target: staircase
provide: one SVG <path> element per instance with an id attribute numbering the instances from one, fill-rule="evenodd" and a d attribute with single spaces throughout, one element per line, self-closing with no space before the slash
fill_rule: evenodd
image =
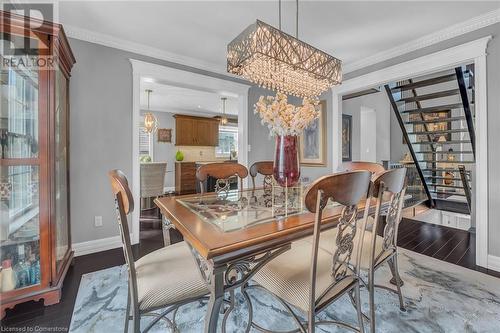
<path id="1" fill-rule="evenodd" d="M 470 214 L 470 206 L 471 172 L 474 168 L 475 158 L 474 105 L 474 83 L 472 66 L 463 66 L 423 79 L 412 79 L 385 86 L 386 91 L 403 133 L 403 138 L 408 147 L 431 207 L 461 213 Z"/>

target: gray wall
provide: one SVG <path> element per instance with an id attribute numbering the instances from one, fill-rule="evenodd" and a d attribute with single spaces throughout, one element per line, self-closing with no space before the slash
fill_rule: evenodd
<path id="1" fill-rule="evenodd" d="M 402 131 L 396 116 L 391 108 L 390 117 L 390 161 L 393 163 L 397 163 L 403 159 L 405 154 L 410 152 L 409 151 L 407 144 L 403 144 L 403 136 Z"/>
<path id="2" fill-rule="evenodd" d="M 494 38 L 490 41 L 487 50 L 487 69 L 488 123 L 488 140 L 489 144 L 488 148 L 489 192 L 489 210 L 488 214 L 489 218 L 489 254 L 496 256 L 500 256 L 500 243 L 499 239 L 500 231 L 500 172 L 497 171 L 500 164 L 500 145 L 496 144 L 500 141 L 500 133 L 499 129 L 500 119 L 500 24 L 499 23 L 428 47 L 359 70 L 345 74 L 345 79 L 351 78 L 371 72 L 379 69 L 410 60 L 435 52 L 455 46 L 490 35 Z"/>
<path id="3" fill-rule="evenodd" d="M 385 91 L 382 91 L 377 93 L 361 96 L 343 101 L 342 112 L 352 116 L 352 156 L 354 161 L 360 160 L 360 110 L 362 106 L 370 108 L 375 110 L 377 119 L 376 128 L 377 132 L 376 143 L 377 152 L 376 153 L 377 162 L 381 163 L 381 161 L 390 159 L 390 131 L 387 131 L 387 124 L 389 123 L 391 110 L 389 101 Z"/>
<path id="4" fill-rule="evenodd" d="M 132 70 L 129 58 L 135 59 L 186 70 L 215 77 L 246 83 L 244 81 L 213 73 L 152 58 L 70 38 L 69 42 L 77 61 L 71 73 L 70 92 L 70 103 L 71 113 L 70 124 L 71 132 L 70 136 L 71 144 L 70 154 L 71 224 L 72 243 L 77 243 L 119 235 L 114 212 L 114 205 L 106 173 L 113 168 L 122 169 L 130 178 L 132 170 Z M 94 227 L 94 216 L 103 216 L 103 227 Z"/>

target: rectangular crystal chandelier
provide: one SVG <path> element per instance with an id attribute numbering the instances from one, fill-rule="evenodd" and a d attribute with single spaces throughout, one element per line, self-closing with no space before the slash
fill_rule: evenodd
<path id="1" fill-rule="evenodd" d="M 261 21 L 257 21 L 245 29 L 241 34 L 228 44 L 227 51 L 227 71 L 243 77 L 260 86 L 294 96 L 312 98 L 318 96 L 332 86 L 340 84 L 342 79 L 341 61 L 334 57 L 292 36 Z"/>

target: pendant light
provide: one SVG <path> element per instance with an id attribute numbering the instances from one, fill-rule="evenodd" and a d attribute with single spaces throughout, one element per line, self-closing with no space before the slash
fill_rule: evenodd
<path id="1" fill-rule="evenodd" d="M 279 29 L 258 20 L 248 27 L 227 46 L 227 72 L 238 75 L 260 86 L 290 95 L 301 97 L 314 98 L 331 87 L 342 83 L 342 73 L 340 60 L 298 39 L 298 0 L 296 0 L 296 29 L 294 37 L 281 30 L 281 0 L 279 0 Z"/>
<path id="2" fill-rule="evenodd" d="M 228 122 L 228 118 L 226 116 L 225 112 L 226 102 L 227 98 L 225 97 L 221 97 L 222 105 L 222 118 L 221 116 L 220 121 L 221 125 L 226 125 Z"/>
<path id="3" fill-rule="evenodd" d="M 150 111 L 150 95 L 153 91 L 150 89 L 144 90 L 147 94 L 147 99 L 148 111 L 144 116 L 144 128 L 147 133 L 151 133 L 155 132 L 158 126 L 158 122 L 155 116 Z"/>

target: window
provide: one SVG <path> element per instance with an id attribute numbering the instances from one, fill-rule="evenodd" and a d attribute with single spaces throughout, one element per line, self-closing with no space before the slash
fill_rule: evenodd
<path id="1" fill-rule="evenodd" d="M 237 154 L 238 148 L 238 128 L 234 126 L 219 126 L 219 143 L 216 149 L 216 157 L 224 157 L 229 158 L 231 151 L 235 151 Z"/>
<path id="2" fill-rule="evenodd" d="M 141 123 L 141 124 L 139 128 L 139 158 L 141 159 L 148 156 L 152 158 L 153 153 L 152 144 L 152 135 L 146 131 L 143 125 L 144 121 L 143 117 L 142 116 Z"/>

